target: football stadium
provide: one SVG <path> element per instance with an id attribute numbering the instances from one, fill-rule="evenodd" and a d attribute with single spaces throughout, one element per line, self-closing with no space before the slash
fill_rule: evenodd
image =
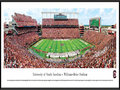
<path id="1" fill-rule="evenodd" d="M 101 18 L 99 17 L 94 17 L 89 20 L 89 25 L 88 27 L 79 24 L 79 20 L 78 15 L 80 14 L 73 12 L 42 12 L 42 23 L 38 24 L 37 20 L 32 18 L 32 17 L 27 15 L 18 13 L 14 13 L 14 15 L 12 15 L 12 20 L 10 24 L 8 24 L 4 23 L 4 67 L 7 68 L 115 68 L 116 66 L 116 31 L 113 29 L 117 26 L 115 25 L 110 27 L 112 28 L 107 29 L 101 27 Z M 106 34 L 104 31 L 106 30 Z"/>

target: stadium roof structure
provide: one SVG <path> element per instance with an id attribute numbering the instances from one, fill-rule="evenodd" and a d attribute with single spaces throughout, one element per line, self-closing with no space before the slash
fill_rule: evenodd
<path id="1" fill-rule="evenodd" d="M 42 14 L 42 18 L 53 18 L 55 14 L 56 15 L 61 14 L 65 15 L 69 18 L 78 18 L 79 14 L 78 12 L 41 12 Z"/>
<path id="2" fill-rule="evenodd" d="M 93 17 L 95 18 L 90 18 L 90 20 L 94 19 L 98 19 L 99 18 L 100 19 L 102 17 Z"/>

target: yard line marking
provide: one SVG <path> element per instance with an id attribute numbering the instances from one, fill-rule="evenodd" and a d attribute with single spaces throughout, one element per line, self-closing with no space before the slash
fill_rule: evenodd
<path id="1" fill-rule="evenodd" d="M 41 40 L 33 46 L 35 46 L 35 47 L 39 45 L 43 40 Z"/>
<path id="2" fill-rule="evenodd" d="M 88 43 L 82 40 L 80 40 L 81 42 L 87 45 L 88 45 Z"/>

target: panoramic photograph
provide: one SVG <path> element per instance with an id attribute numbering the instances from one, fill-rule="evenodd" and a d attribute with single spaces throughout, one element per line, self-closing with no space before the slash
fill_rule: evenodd
<path id="1" fill-rule="evenodd" d="M 116 9 L 112 8 L 28 8 L 30 9 L 26 8 L 20 9 L 16 8 L 5 8 L 3 13 L 4 21 L 4 68 L 116 68 Z"/>

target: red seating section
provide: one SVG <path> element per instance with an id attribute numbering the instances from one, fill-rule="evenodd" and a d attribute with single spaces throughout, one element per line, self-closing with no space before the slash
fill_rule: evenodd
<path id="1" fill-rule="evenodd" d="M 19 34 L 24 34 L 25 33 L 38 31 L 38 28 L 16 28 L 16 30 L 18 33 Z"/>
<path id="2" fill-rule="evenodd" d="M 26 47 L 30 45 L 30 44 L 39 40 L 39 35 L 35 32 L 30 32 L 30 33 L 19 35 L 21 36 L 14 36 L 14 38 L 19 45 Z"/>
<path id="3" fill-rule="evenodd" d="M 97 57 L 96 58 L 91 55 L 93 54 L 86 54 L 86 56 L 81 59 L 71 62 L 65 63 L 52 63 L 51 61 L 51 63 L 44 60 L 38 58 L 32 54 L 30 53 L 29 52 L 26 48 L 22 47 L 25 45 L 26 42 L 28 42 L 32 43 L 34 39 L 33 39 L 31 39 L 30 35 L 34 38 L 34 36 L 37 37 L 35 36 L 39 37 L 34 33 L 31 34 L 30 33 L 26 35 L 24 33 L 23 35 L 19 37 L 15 36 L 11 36 L 9 37 L 8 35 L 4 42 L 4 67 L 9 68 L 111 68 L 116 67 L 116 54 L 113 48 L 108 50 L 108 51 L 101 56 Z M 23 40 L 22 36 L 23 37 L 29 38 L 24 40 Z M 21 43 L 19 42 L 24 43 L 25 44 L 19 44 Z M 94 54 L 96 53 L 94 52 L 93 52 Z"/>
<path id="4" fill-rule="evenodd" d="M 42 37 L 47 38 L 79 38 L 80 36 L 79 37 L 79 32 L 78 28 L 43 28 L 42 31 Z"/>
<path id="5" fill-rule="evenodd" d="M 37 26 L 37 21 L 36 20 L 31 18 L 30 16 L 25 16 L 27 15 L 15 13 L 15 16 L 12 16 L 13 18 L 16 22 L 19 27 L 28 26 Z"/>
<path id="6" fill-rule="evenodd" d="M 78 19 L 73 19 L 61 20 L 57 20 L 57 21 L 53 19 L 43 19 L 42 22 L 42 26 L 46 25 L 44 26 L 48 26 L 47 25 L 51 26 L 52 27 L 46 27 L 48 28 L 45 27 L 45 29 L 43 26 L 42 30 L 42 37 L 45 38 L 79 38 L 80 37 L 79 32 L 79 30 L 77 26 L 78 26 Z M 76 28 L 72 27 L 71 28 L 69 27 L 64 27 L 66 26 L 55 28 L 56 27 L 53 28 L 52 26 L 56 26 L 54 25 L 62 25 L 71 26 L 72 25 L 76 26 Z"/>
<path id="7" fill-rule="evenodd" d="M 32 17 L 24 15 L 25 14 L 21 14 L 15 13 L 15 15 L 11 17 L 15 20 L 15 21 L 17 25 L 15 28 L 15 29 L 17 32 L 17 34 L 22 34 L 35 31 L 38 31 L 37 25 L 37 21 L 34 19 L 32 19 Z"/>
<path id="8" fill-rule="evenodd" d="M 78 19 L 71 19 L 60 21 L 62 20 L 55 20 L 50 18 L 48 19 L 43 19 L 42 21 L 42 25 L 77 25 L 78 27 Z"/>
<path id="9" fill-rule="evenodd" d="M 99 50 L 100 50 L 104 48 L 105 46 L 110 45 L 110 43 L 114 41 L 115 38 L 113 36 L 109 35 L 105 35 L 102 33 L 97 32 L 93 31 L 89 31 L 91 30 L 85 32 L 83 37 L 82 38 L 86 41 L 91 43 L 95 45 L 97 47 L 94 49 Z"/>
<path id="10" fill-rule="evenodd" d="M 93 32 L 93 35 L 90 31 L 86 31 L 85 34 L 84 39 L 89 40 L 93 40 L 89 38 L 92 38 L 96 41 L 90 41 L 92 42 L 99 45 L 100 44 L 96 43 L 98 40 L 102 42 L 107 43 L 109 44 L 109 48 L 105 53 L 100 56 L 96 57 L 94 57 L 97 53 L 97 52 L 93 50 L 85 55 L 86 56 L 82 58 L 75 61 L 70 62 L 66 63 L 56 63 L 48 62 L 45 60 L 40 59 L 35 56 L 32 54 L 25 48 L 23 48 L 29 46 L 25 43 L 27 43 L 29 44 L 34 42 L 38 40 L 39 38 L 38 34 L 37 34 L 34 32 L 29 33 L 20 35 L 21 36 L 6 36 L 6 38 L 4 42 L 4 67 L 9 68 L 115 68 L 116 66 L 116 51 L 115 47 L 116 45 L 115 40 L 112 42 L 108 43 L 109 39 L 108 41 L 108 39 L 103 40 L 103 35 L 104 37 L 104 38 L 109 37 L 109 35 L 105 35 L 101 34 L 103 33 Z M 98 38 L 96 39 L 92 37 L 96 35 L 95 34 L 101 37 L 100 38 L 99 40 Z M 88 36 L 87 34 L 88 32 Z M 35 39 L 36 37 L 36 40 Z"/>
<path id="11" fill-rule="evenodd" d="M 4 35 L 4 67 L 7 68 L 116 68 L 116 41 L 114 36 L 109 35 L 105 35 L 101 33 L 93 31 L 85 31 L 84 36 L 81 38 L 88 42 L 95 45 L 95 49 L 91 50 L 91 52 L 86 53 L 85 56 L 80 59 L 71 62 L 65 63 L 58 63 L 48 62 L 45 60 L 38 58 L 28 51 L 27 48 L 28 47 L 33 43 L 39 40 L 39 35 L 35 32 L 32 31 L 36 31 L 36 28 L 16 28 L 16 30 L 18 33 L 23 35 L 13 35 L 9 36 L 5 34 Z M 47 38 L 78 38 L 79 36 L 79 32 L 78 28 L 64 28 L 66 27 L 60 28 L 54 28 L 50 27 L 52 28 L 42 28 L 42 37 Z M 37 25 L 37 22 L 29 16 L 27 16 L 20 14 L 15 13 L 14 19 L 19 26 L 32 26 Z M 75 20 L 70 19 L 67 21 L 55 21 L 52 19 L 43 19 L 43 25 L 78 25 L 78 21 L 77 19 Z M 101 52 L 106 46 L 108 48 L 102 55 Z M 100 55 L 98 55 L 99 53 Z"/>

